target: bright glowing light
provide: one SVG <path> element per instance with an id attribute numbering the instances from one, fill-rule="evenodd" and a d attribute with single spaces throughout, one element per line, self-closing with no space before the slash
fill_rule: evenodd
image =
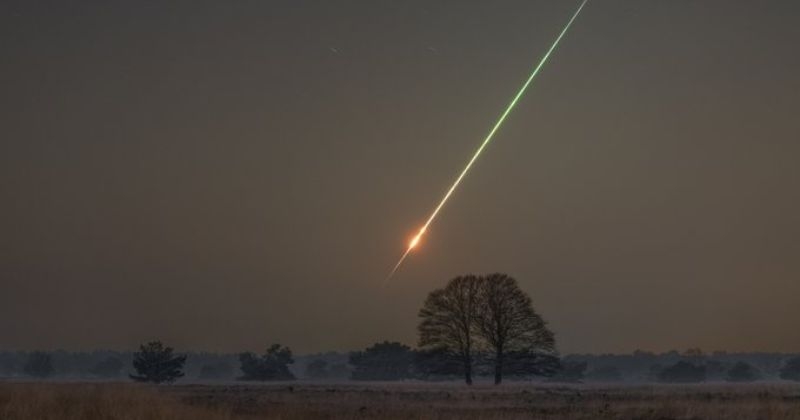
<path id="1" fill-rule="evenodd" d="M 581 4 L 545 54 L 534 69 L 529 77 L 509 104 L 478 148 L 472 157 L 442 198 L 416 236 L 412 240 L 404 253 L 389 275 L 386 280 L 387 281 L 392 277 L 411 251 L 418 243 L 431 224 L 484 149 L 490 142 L 498 130 L 515 106 L 546 62 L 572 24 L 578 16 L 588 0 L 583 0 Z"/>
<path id="2" fill-rule="evenodd" d="M 418 244 L 422 237 L 425 232 L 425 228 L 423 227 L 419 232 L 409 243 L 409 244 L 408 248 L 411 249 L 415 248 Z"/>

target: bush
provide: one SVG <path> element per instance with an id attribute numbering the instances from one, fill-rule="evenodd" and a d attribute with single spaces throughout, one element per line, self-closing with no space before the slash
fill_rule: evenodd
<path id="1" fill-rule="evenodd" d="M 240 354 L 241 370 L 244 374 L 238 379 L 243 380 L 266 381 L 281 380 L 294 380 L 295 378 L 287 366 L 294 363 L 290 349 L 279 344 L 273 344 L 261 357 L 249 352 Z"/>
<path id="2" fill-rule="evenodd" d="M 148 382 L 157 384 L 164 383 L 171 383 L 179 378 L 184 376 L 183 369 L 186 359 L 186 355 L 181 355 L 175 356 L 171 347 L 166 347 L 159 341 L 155 341 L 140 346 L 140 351 L 134 353 L 133 366 L 139 375 L 129 375 L 132 380 L 139 382 Z"/>

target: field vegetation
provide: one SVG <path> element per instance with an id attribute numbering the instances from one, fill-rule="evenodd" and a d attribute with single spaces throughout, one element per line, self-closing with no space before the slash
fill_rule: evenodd
<path id="1" fill-rule="evenodd" d="M 790 383 L 761 383 L 742 385 L 676 385 L 620 386 L 583 385 L 563 386 L 540 384 L 509 383 L 498 387 L 483 382 L 469 388 L 452 383 L 435 384 L 416 382 L 358 384 L 332 383 L 303 384 L 286 382 L 267 385 L 186 385 L 164 386 L 106 383 L 0 383 L 0 418 L 14 420 L 71 420 L 196 419 L 200 420 L 239 419 L 531 419 L 573 420 L 578 419 L 680 420 L 711 419 L 800 419 L 800 387 Z"/>

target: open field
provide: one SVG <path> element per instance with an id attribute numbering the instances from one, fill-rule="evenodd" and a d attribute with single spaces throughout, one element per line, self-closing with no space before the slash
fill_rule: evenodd
<path id="1" fill-rule="evenodd" d="M 498 387 L 480 385 L 470 388 L 462 385 L 409 383 L 391 384 L 315 384 L 289 383 L 264 385 L 184 385 L 155 387 L 130 384 L 95 383 L 2 383 L 0 387 L 0 419 L 60 419 L 199 419 L 355 419 L 370 418 L 393 419 L 632 419 L 649 420 L 686 419 L 800 419 L 800 386 L 788 384 L 665 386 L 570 386 L 509 384 Z"/>

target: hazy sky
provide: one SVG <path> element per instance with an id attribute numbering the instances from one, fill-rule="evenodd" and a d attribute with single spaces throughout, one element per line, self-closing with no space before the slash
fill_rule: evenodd
<path id="1" fill-rule="evenodd" d="M 430 1 L 18 1 L 0 2 L 0 349 L 128 349 L 156 337 L 180 349 L 259 350 L 276 341 L 302 352 L 356 349 L 385 338 L 416 344 L 417 313 L 427 293 L 457 274 L 502 271 L 516 277 L 555 331 L 562 352 L 627 352 L 639 348 L 659 351 L 699 346 L 705 349 L 800 351 L 800 168 L 800 1 L 591 0 L 533 85 L 394 280 L 384 289 L 382 282 L 415 230 L 420 226 L 578 4 L 578 0 Z"/>

